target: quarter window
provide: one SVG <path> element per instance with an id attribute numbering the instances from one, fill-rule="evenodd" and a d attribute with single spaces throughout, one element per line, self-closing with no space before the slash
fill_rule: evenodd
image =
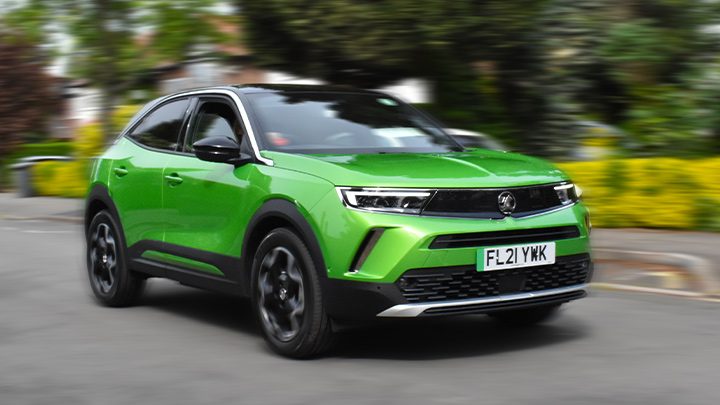
<path id="1" fill-rule="evenodd" d="M 179 135 L 185 115 L 189 105 L 189 99 L 181 99 L 165 104 L 145 117 L 141 122 L 129 135 L 131 138 L 144 145 L 155 148 L 174 151 L 176 149 Z"/>

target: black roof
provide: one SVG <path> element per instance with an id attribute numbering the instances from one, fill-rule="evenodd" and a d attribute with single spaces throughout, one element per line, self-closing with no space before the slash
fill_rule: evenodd
<path id="1" fill-rule="evenodd" d="M 339 86 L 319 85 L 287 84 L 244 84 L 240 85 L 232 85 L 227 87 L 235 89 L 240 92 L 245 93 L 276 92 L 321 92 L 344 93 L 357 93 L 378 94 L 382 94 L 382 93 L 375 91 L 352 87 Z"/>
<path id="2" fill-rule="evenodd" d="M 239 84 L 235 85 L 226 85 L 195 88 L 188 89 L 168 94 L 147 103 L 135 117 L 138 117 L 158 104 L 168 99 L 179 97 L 183 97 L 198 92 L 206 92 L 211 93 L 215 90 L 226 90 L 247 94 L 258 93 L 295 92 L 302 93 L 300 92 L 326 93 L 365 94 L 386 97 L 390 95 L 381 92 L 352 87 L 321 85 L 281 84 Z"/>

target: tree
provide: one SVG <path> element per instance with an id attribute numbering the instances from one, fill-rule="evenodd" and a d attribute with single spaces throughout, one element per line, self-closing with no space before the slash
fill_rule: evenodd
<path id="1" fill-rule="evenodd" d="M 320 78 L 331 83 L 369 87 L 379 87 L 407 77 L 422 77 L 433 83 L 436 101 L 443 106 L 444 118 L 469 127 L 482 121 L 480 115 L 493 110 L 490 101 L 502 107 L 493 112 L 499 117 L 506 117 L 535 103 L 518 101 L 529 96 L 516 79 L 523 76 L 532 54 L 527 49 L 531 41 L 534 16 L 544 1 L 530 0 L 487 0 L 483 1 L 459 0 L 450 2 L 443 0 L 402 1 L 398 0 L 359 1 L 355 0 L 318 0 L 314 1 L 276 0 L 238 0 L 238 7 L 243 18 L 247 44 L 258 62 L 264 66 L 300 75 Z M 478 70 L 475 64 L 483 60 L 488 69 Z M 483 92 L 478 89 L 492 87 L 492 91 Z"/>
<path id="2" fill-rule="evenodd" d="M 454 1 L 350 0 L 236 0 L 245 22 L 248 43 L 260 64 L 296 74 L 321 78 L 332 83 L 377 87 L 405 77 L 424 77 L 436 84 L 434 94 L 442 115 L 451 118 L 451 123 L 482 128 L 482 120 L 494 120 L 530 152 L 557 157 L 569 156 L 582 137 L 577 122 L 588 117 L 622 126 L 637 134 L 637 141 L 658 153 L 672 153 L 681 145 L 697 143 L 699 130 L 713 128 L 720 145 L 720 119 L 702 119 L 702 108 L 718 104 L 706 89 L 707 100 L 697 101 L 697 83 L 708 83 L 708 55 L 716 55 L 720 40 L 705 28 L 718 23 L 720 3 L 702 0 L 460 0 Z M 649 115 L 651 123 L 670 116 L 662 125 L 654 125 L 653 136 L 644 136 Z"/>
<path id="3" fill-rule="evenodd" d="M 720 50 L 720 36 L 714 32 L 720 22 L 720 3 L 700 0 L 655 0 L 646 2 L 634 1 L 625 5 L 625 12 L 628 17 L 615 22 L 608 27 L 606 41 L 597 50 L 617 84 L 623 88 L 628 102 L 624 111 L 624 126 L 632 132 L 646 154 L 680 154 L 684 155 L 705 154 L 710 150 L 712 135 L 716 137 L 716 148 L 720 147 L 720 121 L 717 117 L 720 112 L 720 90 L 716 78 L 719 71 L 717 55 Z"/>
<path id="4" fill-rule="evenodd" d="M 56 101 L 52 92 L 53 84 L 50 78 L 45 72 L 43 66 L 38 60 L 38 50 L 24 42 L 22 38 L 0 33 L 0 170 L 4 165 L 4 161 L 9 153 L 26 139 L 27 135 L 32 132 L 42 132 L 46 130 L 45 124 Z M 2 184 L 0 179 L 0 189 L 2 189 Z"/>
<path id="5" fill-rule="evenodd" d="M 111 112 L 119 97 L 134 86 L 145 73 L 159 61 L 183 61 L 195 44 L 219 40 L 219 35 L 207 19 L 215 0 L 68 0 L 61 2 L 50 0 L 27 0 L 23 5 L 8 12 L 4 17 L 5 24 L 26 33 L 35 43 L 56 44 L 56 52 L 68 58 L 71 76 L 90 79 L 102 92 L 102 128 L 106 138 L 112 135 Z M 70 49 L 64 50 L 62 44 L 57 44 L 57 36 L 68 38 Z M 139 40 L 142 33 L 147 33 L 148 45 Z"/>
<path id="6" fill-rule="evenodd" d="M 505 51 L 500 48 L 522 43 L 522 31 L 530 27 L 532 14 L 538 2 L 529 0 L 508 2 L 499 0 L 474 1 L 468 0 L 449 2 L 442 0 L 405 1 L 391 0 L 367 1 L 341 0 L 318 0 L 310 2 L 287 0 L 238 0 L 239 8 L 244 18 L 248 44 L 253 50 L 260 63 L 293 72 L 322 78 L 332 82 L 367 86 L 384 84 L 409 76 L 431 76 L 447 72 L 447 65 L 491 59 Z"/>
<path id="7" fill-rule="evenodd" d="M 709 74 L 718 68 L 711 63 L 720 48 L 720 38 L 707 29 L 718 23 L 718 3 L 699 0 L 649 0 L 641 1 L 595 0 L 590 1 L 552 0 L 546 4 L 545 12 L 539 21 L 537 35 L 541 39 L 539 50 L 541 57 L 537 78 L 538 87 L 545 96 L 543 120 L 539 126 L 538 137 L 534 138 L 536 145 L 554 137 L 553 147 L 559 152 L 571 150 L 579 133 L 577 121 L 588 117 L 620 126 L 632 135 L 639 151 L 645 154 L 694 154 L 700 151 L 707 153 L 708 136 L 702 134 L 717 128 L 717 100 L 720 95 L 718 86 L 709 86 Z"/>

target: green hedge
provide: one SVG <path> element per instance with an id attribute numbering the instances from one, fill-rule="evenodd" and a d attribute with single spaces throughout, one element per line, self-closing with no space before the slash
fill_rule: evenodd
<path id="1" fill-rule="evenodd" d="M 9 166 L 16 163 L 22 158 L 34 156 L 69 156 L 73 155 L 74 149 L 73 143 L 68 141 L 61 141 L 53 140 L 47 142 L 24 144 L 20 146 L 7 156 L 6 160 L 3 162 L 5 167 L 0 172 L 3 175 L 0 179 L 0 184 L 10 186 L 13 173 Z"/>
<path id="2" fill-rule="evenodd" d="M 19 148 L 9 155 L 7 160 L 8 164 L 12 164 L 23 158 L 33 156 L 72 156 L 74 149 L 73 142 L 63 141 L 49 141 L 49 142 L 26 144 L 20 146 Z"/>

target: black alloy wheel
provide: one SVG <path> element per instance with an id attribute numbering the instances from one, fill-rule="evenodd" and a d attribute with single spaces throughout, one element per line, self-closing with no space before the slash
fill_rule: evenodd
<path id="1" fill-rule="evenodd" d="M 291 229 L 279 228 L 269 233 L 260 244 L 254 259 L 252 279 L 253 293 L 253 308 L 265 340 L 274 351 L 287 357 L 302 358 L 318 355 L 329 347 L 332 341 L 332 330 L 329 319 L 325 311 L 315 262 L 305 244 Z"/>
<path id="2" fill-rule="evenodd" d="M 95 287 L 103 294 L 108 294 L 112 288 L 116 279 L 117 269 L 117 244 L 113 233 L 107 223 L 100 223 L 94 230 L 91 236 L 90 262 L 92 267 L 91 271 L 91 277 Z"/>
<path id="3" fill-rule="evenodd" d="M 288 342 L 299 334 L 305 310 L 304 280 L 295 257 L 288 249 L 278 245 L 265 255 L 260 265 L 258 280 L 258 304 L 263 327 L 267 330 L 277 339 L 283 342 Z"/>
<path id="4" fill-rule="evenodd" d="M 126 267 L 123 245 L 116 222 L 108 212 L 103 210 L 94 217 L 87 231 L 87 268 L 92 290 L 96 298 L 105 305 L 112 306 L 124 306 L 132 304 L 140 295 L 145 285 L 145 279 L 138 277 Z"/>

